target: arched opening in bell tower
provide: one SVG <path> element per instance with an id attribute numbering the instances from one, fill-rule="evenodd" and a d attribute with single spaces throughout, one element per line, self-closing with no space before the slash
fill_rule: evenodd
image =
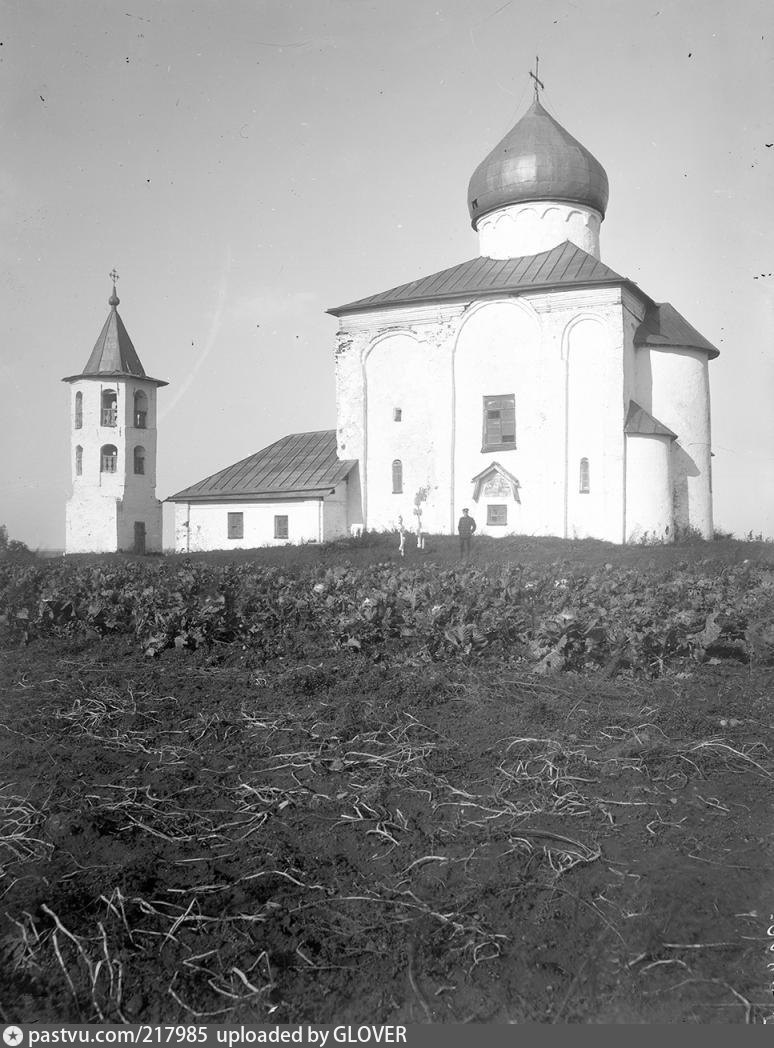
<path id="1" fill-rule="evenodd" d="M 148 399 L 146 394 L 143 390 L 139 390 L 134 393 L 134 424 L 135 428 L 146 429 L 147 425 Z"/>
<path id="2" fill-rule="evenodd" d="M 117 446 L 110 444 L 106 444 L 101 447 L 100 452 L 100 469 L 102 473 L 116 473 L 117 469 Z"/>
<path id="3" fill-rule="evenodd" d="M 102 391 L 101 404 L 101 425 L 107 427 L 115 427 L 117 424 L 117 394 L 115 390 L 107 389 Z"/>

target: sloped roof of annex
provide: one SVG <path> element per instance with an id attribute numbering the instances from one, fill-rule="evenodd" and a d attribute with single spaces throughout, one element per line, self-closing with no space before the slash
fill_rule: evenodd
<path id="1" fill-rule="evenodd" d="M 332 492 L 338 483 L 345 479 L 356 464 L 355 460 L 339 460 L 336 453 L 336 430 L 325 430 L 289 434 L 263 449 L 212 475 L 168 497 L 167 502 L 212 502 L 249 500 L 270 501 L 274 499 L 305 498 L 321 498 Z"/>

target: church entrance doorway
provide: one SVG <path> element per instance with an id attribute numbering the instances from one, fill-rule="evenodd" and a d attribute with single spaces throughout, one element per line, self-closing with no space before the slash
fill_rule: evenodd
<path id="1" fill-rule="evenodd" d="M 135 554 L 144 555 L 146 551 L 146 529 L 145 522 L 135 522 L 134 527 L 134 547 L 133 551 Z"/>

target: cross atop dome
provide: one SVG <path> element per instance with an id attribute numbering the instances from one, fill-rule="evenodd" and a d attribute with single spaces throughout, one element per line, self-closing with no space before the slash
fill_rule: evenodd
<path id="1" fill-rule="evenodd" d="M 543 83 L 539 78 L 538 74 L 539 70 L 539 56 L 536 56 L 535 63 L 535 72 L 529 71 L 529 75 L 534 82 L 534 89 L 535 101 L 539 100 L 539 90 L 546 90 Z"/>

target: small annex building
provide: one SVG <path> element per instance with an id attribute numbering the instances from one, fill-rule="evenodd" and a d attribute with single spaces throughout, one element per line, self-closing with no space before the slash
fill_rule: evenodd
<path id="1" fill-rule="evenodd" d="M 239 462 L 178 492 L 166 500 L 175 504 L 175 551 L 188 553 L 204 551 L 329 541 L 347 534 L 351 502 L 359 505 L 360 493 L 356 483 L 356 461 L 338 459 L 336 451 L 336 434 L 334 430 L 290 434 Z"/>

